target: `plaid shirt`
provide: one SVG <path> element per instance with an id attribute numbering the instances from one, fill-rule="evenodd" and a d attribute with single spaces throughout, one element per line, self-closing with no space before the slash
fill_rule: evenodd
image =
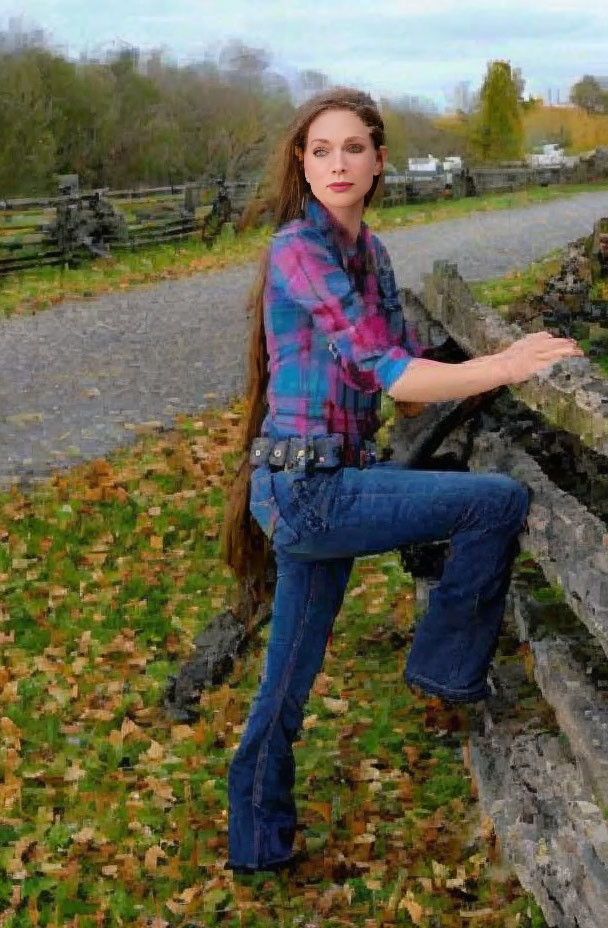
<path id="1" fill-rule="evenodd" d="M 348 444 L 357 447 L 363 439 L 372 439 L 380 424 L 379 413 L 381 389 L 387 390 L 405 370 L 413 356 L 420 356 L 423 350 L 416 338 L 415 329 L 405 322 L 387 249 L 363 221 L 356 244 L 349 243 L 346 231 L 317 199 L 309 200 L 303 218 L 284 224 L 272 237 L 264 297 L 264 321 L 269 358 L 268 409 L 260 433 L 277 439 L 291 435 L 312 436 L 343 433 Z"/>

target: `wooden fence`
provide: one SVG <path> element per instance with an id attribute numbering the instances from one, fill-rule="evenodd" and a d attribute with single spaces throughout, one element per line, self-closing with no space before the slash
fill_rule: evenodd
<path id="1" fill-rule="evenodd" d="M 481 195 L 490 192 L 508 192 L 534 185 L 548 186 L 554 184 L 588 183 L 608 178 L 608 149 L 599 149 L 592 155 L 582 158 L 574 165 L 531 166 L 520 162 L 515 162 L 489 166 L 468 166 L 460 172 L 408 172 L 385 176 L 384 206 L 400 205 L 409 202 L 447 198 L 458 199 L 463 197 Z"/>
<path id="2" fill-rule="evenodd" d="M 70 192 L 52 198 L 20 198 L 0 202 L 0 276 L 35 267 L 49 265 L 73 266 L 87 258 L 108 255 L 111 250 L 144 248 L 150 245 L 178 240 L 198 233 L 209 245 L 220 232 L 224 223 L 236 220 L 257 188 L 256 180 L 228 181 L 215 181 L 215 195 L 211 203 L 205 201 L 213 191 L 209 184 L 195 184 L 134 190 L 103 191 L 81 194 Z"/>

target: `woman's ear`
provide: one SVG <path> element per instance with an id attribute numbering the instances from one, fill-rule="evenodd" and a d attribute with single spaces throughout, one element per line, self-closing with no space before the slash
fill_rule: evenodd
<path id="1" fill-rule="evenodd" d="M 378 176 L 383 170 L 387 160 L 387 147 L 381 144 L 376 151 L 376 165 L 373 173 Z"/>

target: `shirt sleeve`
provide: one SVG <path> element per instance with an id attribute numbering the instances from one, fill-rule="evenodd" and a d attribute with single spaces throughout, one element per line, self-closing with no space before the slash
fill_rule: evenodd
<path id="1" fill-rule="evenodd" d="M 378 279 L 385 312 L 393 339 L 415 357 L 422 357 L 427 346 L 421 343 L 417 326 L 405 318 L 391 260 L 386 247 L 378 237 L 373 234 L 372 239 L 375 247 L 378 272 Z"/>
<path id="2" fill-rule="evenodd" d="M 372 393 L 382 389 L 387 390 L 402 374 L 411 360 L 410 352 L 392 338 L 387 318 L 382 311 L 370 312 L 342 266 L 333 256 L 323 241 L 313 232 L 302 230 L 295 234 L 275 236 L 271 248 L 270 258 L 274 284 L 279 285 L 288 297 L 310 312 L 314 326 L 327 337 L 329 350 L 350 380 L 364 393 Z"/>

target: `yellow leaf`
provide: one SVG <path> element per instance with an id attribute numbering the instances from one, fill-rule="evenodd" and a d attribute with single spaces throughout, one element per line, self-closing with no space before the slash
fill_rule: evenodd
<path id="1" fill-rule="evenodd" d="M 76 782 L 80 779 L 86 776 L 86 771 L 78 766 L 78 762 L 76 762 L 67 768 L 64 774 L 64 780 L 67 782 Z"/>
<path id="2" fill-rule="evenodd" d="M 127 716 L 125 716 L 122 723 L 120 731 L 121 736 L 124 740 L 130 735 L 142 734 L 142 729 L 132 720 Z"/>
<path id="3" fill-rule="evenodd" d="M 494 915 L 495 911 L 491 908 L 486 907 L 486 908 L 475 910 L 474 911 L 460 910 L 459 914 L 461 918 L 475 918 L 489 916 Z"/>
<path id="4" fill-rule="evenodd" d="M 416 925 L 420 925 L 422 917 L 424 913 L 423 907 L 412 898 L 403 898 L 400 902 L 398 908 L 405 908 L 408 912 L 415 926 Z"/>
<path id="5" fill-rule="evenodd" d="M 447 866 L 440 863 L 434 860 L 433 859 L 431 863 L 434 876 L 437 881 L 445 880 L 449 874 L 449 869 Z"/>
<path id="6" fill-rule="evenodd" d="M 172 740 L 177 741 L 184 740 L 193 737 L 195 733 L 194 729 L 189 726 L 184 724 L 185 725 L 176 725 L 171 728 L 171 736 Z"/>
<path id="7" fill-rule="evenodd" d="M 336 699 L 331 697 L 322 697 L 322 700 L 326 708 L 331 712 L 343 714 L 347 712 L 349 707 L 349 704 L 347 700 Z"/>
<path id="8" fill-rule="evenodd" d="M 171 784 L 153 777 L 148 777 L 147 779 L 149 787 L 152 791 L 154 795 L 169 802 L 175 802 L 175 797 L 173 793 Z"/>
<path id="9" fill-rule="evenodd" d="M 64 863 L 60 861 L 42 861 L 36 864 L 38 869 L 45 873 L 51 873 L 59 871 L 63 869 Z"/>
<path id="10" fill-rule="evenodd" d="M 144 865 L 146 869 L 152 871 L 157 868 L 159 859 L 164 858 L 167 856 L 163 849 L 159 845 L 154 845 L 147 849 L 144 860 Z"/>
<path id="11" fill-rule="evenodd" d="M 318 812 L 325 822 L 329 823 L 331 820 L 331 804 L 327 802 L 308 802 L 307 807 Z"/>
<path id="12" fill-rule="evenodd" d="M 146 751 L 142 752 L 142 756 L 146 757 L 150 760 L 160 760 L 164 754 L 164 750 L 162 746 L 158 741 L 152 740 L 150 745 Z"/>
<path id="13" fill-rule="evenodd" d="M 112 745 L 114 747 L 119 747 L 122 743 L 123 739 L 120 730 L 114 729 L 106 736 L 108 740 Z"/>
<path id="14" fill-rule="evenodd" d="M 362 594 L 366 589 L 364 585 L 360 585 L 356 587 L 349 591 L 348 596 L 354 598 Z"/>
<path id="15" fill-rule="evenodd" d="M 383 888 L 383 884 L 381 880 L 373 879 L 364 879 L 363 881 L 367 888 L 371 890 L 380 890 Z"/>
<path id="16" fill-rule="evenodd" d="M 74 659 L 71 668 L 72 674 L 78 675 L 82 672 L 87 664 L 87 658 L 81 656 Z"/>
<path id="17" fill-rule="evenodd" d="M 154 535 L 150 537 L 150 546 L 152 549 L 159 550 L 163 550 L 163 536 L 158 536 Z"/>
<path id="18" fill-rule="evenodd" d="M 182 899 L 185 904 L 190 904 L 196 896 L 197 896 L 203 891 L 203 887 L 199 885 L 194 885 L 183 890 L 180 894 L 180 899 Z"/>
<path id="19" fill-rule="evenodd" d="M 17 725 L 8 717 L 2 717 L 0 720 L 0 729 L 5 737 L 12 739 L 20 739 L 21 732 Z"/>

